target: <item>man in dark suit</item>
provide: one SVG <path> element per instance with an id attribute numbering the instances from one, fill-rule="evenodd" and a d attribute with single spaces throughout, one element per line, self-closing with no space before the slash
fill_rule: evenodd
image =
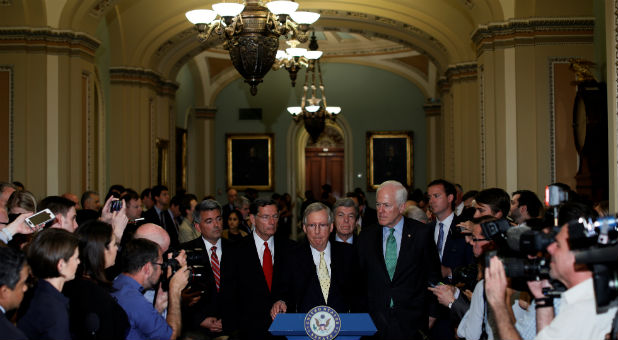
<path id="1" fill-rule="evenodd" d="M 367 227 L 373 226 L 378 224 L 377 215 L 377 211 L 367 205 L 366 197 L 363 191 L 358 188 L 353 192 L 350 192 L 346 194 L 347 197 L 352 198 L 355 202 L 358 208 L 358 213 L 356 222 L 360 230 Z"/>
<path id="2" fill-rule="evenodd" d="M 379 227 L 364 229 L 359 237 L 358 250 L 361 269 L 366 285 L 366 293 L 368 297 L 368 310 L 378 330 L 377 337 L 381 339 L 421 339 L 426 335 L 431 316 L 435 316 L 437 304 L 427 289 L 429 282 L 439 282 L 441 278 L 439 260 L 431 229 L 423 223 L 403 217 L 407 191 L 401 183 L 394 181 L 386 181 L 377 189 L 377 207 Z"/>
<path id="3" fill-rule="evenodd" d="M 307 236 L 307 242 L 295 248 L 292 257 L 294 261 L 294 269 L 286 273 L 285 290 L 280 300 L 276 302 L 271 310 L 273 320 L 278 313 L 292 312 L 307 313 L 311 308 L 321 305 L 328 305 L 340 313 L 356 312 L 362 310 L 362 289 L 358 286 L 359 269 L 354 248 L 343 242 L 329 242 L 329 235 L 333 229 L 333 217 L 329 208 L 321 202 L 316 202 L 311 204 L 305 209 L 303 220 L 303 230 Z"/>
<path id="4" fill-rule="evenodd" d="M 291 258 L 290 253 L 294 242 L 288 239 L 275 236 L 279 215 L 277 206 L 274 201 L 257 199 L 251 204 L 250 213 L 250 221 L 256 227 L 251 236 L 243 238 L 235 244 L 228 263 L 229 269 L 223 277 L 222 286 L 226 310 L 223 317 L 223 325 L 224 331 L 234 331 L 241 339 L 266 339 L 271 337 L 267 331 L 272 321 L 270 311 L 276 296 L 280 296 L 283 288 L 283 275 L 287 269 L 287 260 Z"/>
<path id="5" fill-rule="evenodd" d="M 26 263 L 25 255 L 21 252 L 12 248 L 4 247 L 0 247 L 0 337 L 4 339 L 28 339 L 26 335 L 19 329 L 6 317 L 6 313 L 11 310 L 18 308 L 22 301 L 26 290 L 28 289 L 26 282 L 29 273 L 29 269 Z"/>
<path id="6" fill-rule="evenodd" d="M 465 242 L 465 238 L 460 232 L 456 225 L 461 222 L 454 212 L 456 201 L 456 187 L 451 183 L 442 179 L 438 179 L 431 182 L 428 187 L 429 208 L 437 220 L 429 224 L 431 228 L 441 262 L 441 268 L 442 278 L 441 282 L 446 283 L 451 283 L 453 269 L 469 265 L 474 261 L 474 257 L 471 246 Z M 454 329 L 457 325 L 450 321 L 450 311 L 448 307 L 440 306 L 439 311 L 439 316 L 430 332 L 431 338 L 440 339 L 450 339 L 454 338 Z"/>
<path id="7" fill-rule="evenodd" d="M 200 300 L 194 305 L 187 308 L 188 324 L 190 329 L 206 329 L 210 338 L 214 338 L 222 335 L 222 326 L 220 305 L 221 299 L 220 293 L 223 274 L 227 266 L 225 262 L 229 251 L 229 244 L 227 240 L 221 238 L 222 230 L 222 208 L 217 201 L 208 199 L 197 204 L 193 212 L 193 222 L 196 229 L 200 231 L 201 236 L 180 246 L 184 249 L 203 252 L 205 275 L 195 284 L 199 287 L 193 287 L 194 291 L 199 290 L 203 291 Z"/>
<path id="8" fill-rule="evenodd" d="M 342 242 L 354 245 L 357 240 L 356 223 L 358 215 L 358 208 L 355 202 L 351 198 L 347 197 L 346 198 L 338 199 L 333 206 L 334 216 L 334 232 L 331 232 L 330 239 L 331 242 Z"/>
<path id="9" fill-rule="evenodd" d="M 173 249 L 177 249 L 179 245 L 178 236 L 178 229 L 171 213 L 168 209 L 170 201 L 170 197 L 168 188 L 162 185 L 157 185 L 151 189 L 151 195 L 155 203 L 154 206 L 145 212 L 144 217 L 146 223 L 152 223 L 160 226 L 167 231 L 170 238 L 170 245 Z"/>

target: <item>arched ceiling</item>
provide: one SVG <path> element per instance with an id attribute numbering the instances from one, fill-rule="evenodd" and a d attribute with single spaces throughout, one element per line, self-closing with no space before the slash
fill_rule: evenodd
<path id="1" fill-rule="evenodd" d="M 348 33 L 367 38 L 367 43 L 375 42 L 372 54 L 376 52 L 390 43 L 396 53 L 403 49 L 413 50 L 428 57 L 442 73 L 449 64 L 474 60 L 474 52 L 470 38 L 472 31 L 480 24 L 503 19 L 500 0 L 335 0 L 298 0 L 301 9 L 321 12 L 321 19 L 314 25 L 318 31 Z M 217 1 L 181 0 L 67 0 L 60 22 L 62 27 L 94 34 L 99 21 L 106 19 L 113 47 L 111 64 L 115 66 L 133 66 L 153 69 L 172 79 L 177 71 L 179 63 L 183 64 L 191 58 L 212 46 L 215 42 L 205 45 L 198 43 L 191 25 L 184 16 L 185 11 L 198 8 L 208 8 Z"/>

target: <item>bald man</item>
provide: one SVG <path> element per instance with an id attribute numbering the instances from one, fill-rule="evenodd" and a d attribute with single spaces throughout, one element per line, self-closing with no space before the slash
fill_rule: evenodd
<path id="1" fill-rule="evenodd" d="M 147 239 L 154 242 L 158 244 L 164 254 L 168 250 L 171 242 L 170 238 L 166 230 L 155 224 L 151 223 L 147 223 L 138 227 L 134 235 L 134 238 L 140 238 Z"/>
<path id="2" fill-rule="evenodd" d="M 147 223 L 138 227 L 134 235 L 134 239 L 147 239 L 158 244 L 163 254 L 169 249 L 170 243 L 170 238 L 166 230 L 155 224 L 151 223 Z M 164 292 L 160 284 L 159 283 L 155 289 L 149 289 L 144 292 L 144 296 L 151 304 L 155 299 L 155 290 L 156 292 L 156 303 L 154 304 L 157 311 L 165 318 L 167 314 L 167 292 Z"/>
<path id="3" fill-rule="evenodd" d="M 75 206 L 76 210 L 80 210 L 81 209 L 80 202 L 79 198 L 74 194 L 69 192 L 62 194 L 62 197 L 66 198 L 74 202 L 75 202 Z"/>

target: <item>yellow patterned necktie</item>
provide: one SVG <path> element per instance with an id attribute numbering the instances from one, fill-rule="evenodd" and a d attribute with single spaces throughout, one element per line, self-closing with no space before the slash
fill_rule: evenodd
<path id="1" fill-rule="evenodd" d="M 321 289 L 323 294 L 325 303 L 327 303 L 328 299 L 328 295 L 330 286 L 330 277 L 328 271 L 326 262 L 324 258 L 324 252 L 320 252 L 320 260 L 318 270 L 318 276 L 320 284 Z"/>

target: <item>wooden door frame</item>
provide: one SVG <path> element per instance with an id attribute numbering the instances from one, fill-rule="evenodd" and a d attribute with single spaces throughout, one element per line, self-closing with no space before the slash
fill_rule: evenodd
<path id="1" fill-rule="evenodd" d="M 305 184 L 306 175 L 305 174 L 306 167 L 305 160 L 305 148 L 309 135 L 304 128 L 302 121 L 299 124 L 291 120 L 286 137 L 286 143 L 289 147 L 286 148 L 286 164 L 287 192 L 291 193 L 295 201 L 303 195 L 306 189 Z M 335 122 L 327 121 L 327 125 L 331 126 L 339 131 L 344 140 L 344 191 L 350 191 L 353 187 L 353 136 L 352 131 L 347 121 L 343 116 L 339 116 Z M 298 215 L 297 209 L 294 209 L 293 221 L 298 221 Z M 296 229 L 293 224 L 292 233 L 293 238 L 297 238 Z"/>

